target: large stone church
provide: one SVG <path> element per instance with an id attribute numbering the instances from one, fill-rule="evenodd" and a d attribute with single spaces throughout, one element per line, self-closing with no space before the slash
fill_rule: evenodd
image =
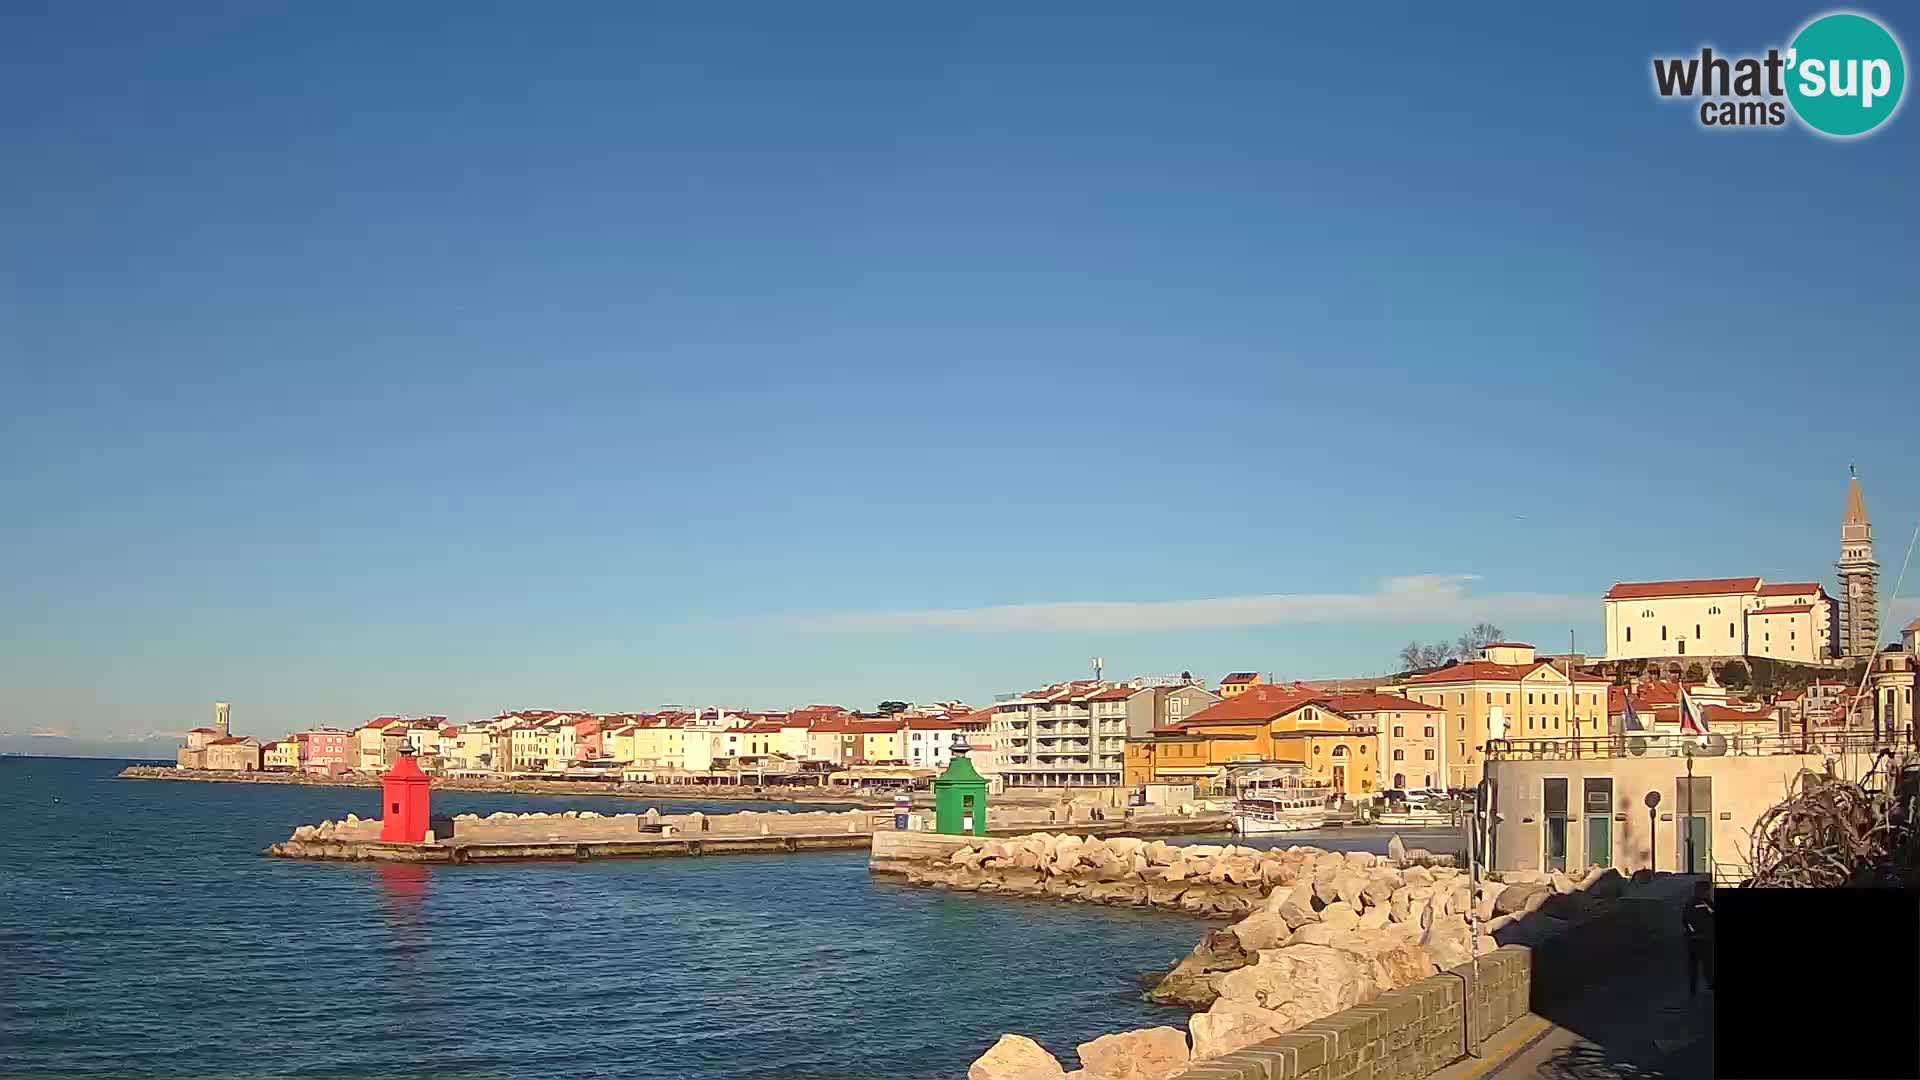
<path id="1" fill-rule="evenodd" d="M 1819 582 L 1771 582 L 1755 577 L 1616 583 L 1605 596 L 1606 660 L 1692 658 L 1717 659 L 1760 657 L 1805 664 L 1822 664 L 1872 656 L 1878 641 L 1878 565 L 1874 558 L 1871 526 L 1857 476 L 1851 476 L 1841 532 L 1838 597 L 1829 596 Z"/>

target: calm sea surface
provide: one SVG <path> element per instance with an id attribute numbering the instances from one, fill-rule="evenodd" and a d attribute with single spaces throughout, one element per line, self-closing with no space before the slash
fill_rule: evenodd
<path id="1" fill-rule="evenodd" d="M 1159 1023 L 1183 1024 L 1186 1014 L 1138 1001 L 1134 971 L 1168 963 L 1191 948 L 1209 924 L 1173 914 L 927 891 L 870 879 L 864 852 L 432 868 L 308 863 L 260 858 L 256 852 L 301 824 L 379 809 L 372 790 L 115 780 L 121 761 L 0 758 L 0 1077 L 474 1077 L 955 1078 L 1002 1031 L 1030 1034 L 1072 1066 L 1073 1046 L 1102 1033 Z M 729 805 L 582 797 L 435 793 L 435 812 L 558 809 L 728 811 Z M 1336 845 L 1385 844 L 1377 833 Z"/>

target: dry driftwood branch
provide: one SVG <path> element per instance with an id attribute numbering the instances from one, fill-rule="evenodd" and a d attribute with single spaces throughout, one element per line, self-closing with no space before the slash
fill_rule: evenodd
<path id="1" fill-rule="evenodd" d="M 1914 760 L 1885 755 L 1857 783 L 1826 772 L 1802 771 L 1784 800 L 1762 814 L 1753 829 L 1749 887 L 1806 888 L 1920 885 L 1920 854 L 1914 842 L 1912 778 L 1918 775 Z"/>

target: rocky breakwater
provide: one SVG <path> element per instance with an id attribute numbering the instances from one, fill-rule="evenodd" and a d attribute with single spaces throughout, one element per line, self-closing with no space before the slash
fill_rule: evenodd
<path id="1" fill-rule="evenodd" d="M 1208 916 L 1237 916 L 1255 911 L 1277 890 L 1287 890 L 1311 876 L 1315 858 L 1328 857 L 1344 866 L 1372 866 L 1384 857 L 1369 854 L 1339 855 L 1305 847 L 1263 850 L 1231 845 L 1175 845 L 1133 837 L 1102 838 L 1041 832 L 962 847 L 942 857 L 915 861 L 902 868 L 910 883 L 968 891 L 1038 897 L 1047 896 L 1082 902 L 1155 907 Z M 1441 861 L 1423 852 L 1401 853 L 1407 861 Z"/>
<path id="2" fill-rule="evenodd" d="M 1507 881 L 1474 883 L 1453 867 L 1413 865 L 1408 859 L 1293 848 L 1261 861 L 1280 879 L 1254 911 L 1227 928 L 1210 933 L 1169 972 L 1142 973 L 1151 999 L 1192 1009 L 1185 1031 L 1166 1026 L 1105 1036 L 1079 1047 L 1081 1070 L 1070 1074 L 1054 1056 L 1022 1035 L 1005 1035 L 969 1069 L 969 1080 L 1057 1080 L 1068 1075 L 1093 1080 L 1165 1080 L 1196 1064 L 1303 1027 L 1514 943 L 1535 943 L 1607 910 L 1609 901 L 1628 893 L 1631 885 L 1615 871 L 1593 868 L 1582 876 L 1518 874 Z"/>

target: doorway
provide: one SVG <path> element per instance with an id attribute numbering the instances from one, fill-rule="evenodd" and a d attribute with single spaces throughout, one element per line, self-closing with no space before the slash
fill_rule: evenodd
<path id="1" fill-rule="evenodd" d="M 1607 867 L 1613 866 L 1613 817 L 1612 813 L 1613 783 L 1612 778 L 1586 778 L 1583 782 L 1583 814 L 1585 822 L 1585 865 Z"/>
<path id="2" fill-rule="evenodd" d="M 1697 776 L 1689 781 L 1686 777 L 1677 778 L 1675 803 L 1676 837 L 1675 864 L 1682 868 L 1682 873 L 1709 874 L 1712 866 L 1711 827 L 1713 804 L 1711 777 Z"/>
<path id="3" fill-rule="evenodd" d="M 1564 777 L 1543 778 L 1544 829 L 1543 844 L 1543 868 L 1549 872 L 1566 870 L 1568 851 L 1568 779 Z"/>
<path id="4" fill-rule="evenodd" d="M 1332 785 L 1335 793 L 1343 797 L 1347 794 L 1346 781 L 1346 766 L 1342 764 L 1334 764 L 1332 768 Z"/>

